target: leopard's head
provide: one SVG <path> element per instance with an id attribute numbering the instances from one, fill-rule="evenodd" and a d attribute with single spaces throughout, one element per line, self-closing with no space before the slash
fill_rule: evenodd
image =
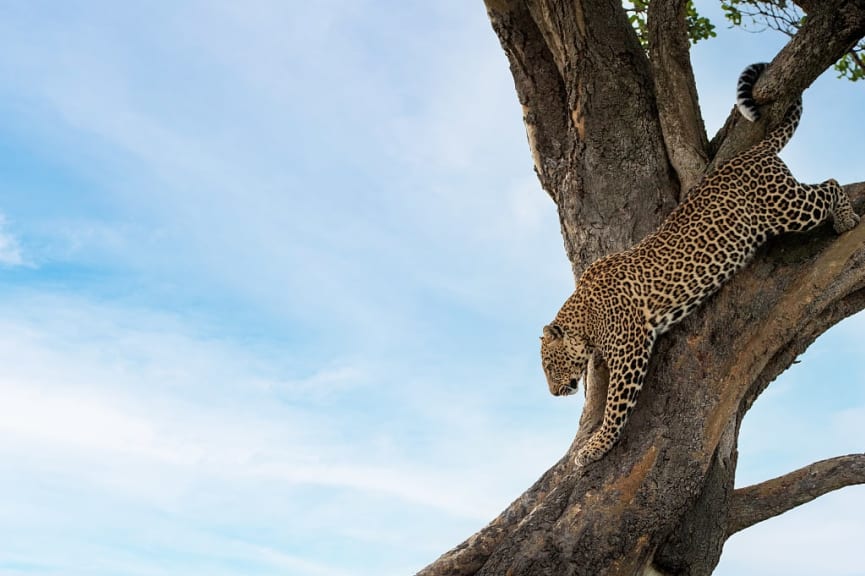
<path id="1" fill-rule="evenodd" d="M 542 364 L 550 391 L 555 396 L 567 396 L 576 392 L 580 380 L 584 378 L 587 365 L 590 355 L 587 343 L 574 335 L 568 335 L 560 325 L 553 323 L 544 327 L 541 339 L 541 354 Z"/>

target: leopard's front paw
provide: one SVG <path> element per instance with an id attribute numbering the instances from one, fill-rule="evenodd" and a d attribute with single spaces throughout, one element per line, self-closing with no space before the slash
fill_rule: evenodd
<path id="1" fill-rule="evenodd" d="M 605 451 L 589 444 L 579 450 L 575 458 L 575 462 L 576 466 L 581 468 L 598 460 L 604 455 Z"/>

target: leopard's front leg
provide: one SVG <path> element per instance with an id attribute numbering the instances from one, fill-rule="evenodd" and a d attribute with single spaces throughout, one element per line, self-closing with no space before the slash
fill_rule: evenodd
<path id="1" fill-rule="evenodd" d="M 643 384 L 654 340 L 654 333 L 644 332 L 626 342 L 604 352 L 609 371 L 609 382 L 603 419 L 600 428 L 593 434 L 585 445 L 579 450 L 575 459 L 577 466 L 581 467 L 600 459 L 609 451 L 619 438 L 633 408 Z"/>

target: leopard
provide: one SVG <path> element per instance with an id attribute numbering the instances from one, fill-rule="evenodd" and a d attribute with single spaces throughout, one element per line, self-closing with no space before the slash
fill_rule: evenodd
<path id="1" fill-rule="evenodd" d="M 551 395 L 562 397 L 574 394 L 585 379 L 589 362 L 595 355 L 607 365 L 609 380 L 602 421 L 576 454 L 575 463 L 578 469 L 600 459 L 614 447 L 635 406 L 644 383 L 653 347 L 659 337 L 688 316 L 752 259 L 757 249 L 770 238 L 789 232 L 807 232 L 830 220 L 839 235 L 857 226 L 859 219 L 842 187 L 833 179 L 814 185 L 798 183 L 778 154 L 793 136 L 802 115 L 801 93 L 785 112 L 782 120 L 759 142 L 725 162 L 696 184 L 656 230 L 628 249 L 602 257 L 588 266 L 579 278 L 573 291 L 550 323 L 543 327 L 541 339 L 542 366 Z M 753 87 L 769 64 L 751 64 L 738 76 L 736 107 L 746 119 L 754 123 L 760 119 L 760 109 L 753 97 Z"/>

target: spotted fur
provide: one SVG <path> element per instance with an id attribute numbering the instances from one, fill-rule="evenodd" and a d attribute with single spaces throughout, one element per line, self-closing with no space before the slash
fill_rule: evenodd
<path id="1" fill-rule="evenodd" d="M 777 154 L 793 135 L 802 112 L 801 101 L 792 104 L 780 125 L 761 142 L 727 162 L 701 181 L 656 231 L 630 249 L 604 257 L 590 265 L 581 276 L 574 291 L 549 325 L 544 327 L 541 342 L 542 364 L 551 393 L 557 397 L 574 393 L 592 354 L 599 353 L 607 362 L 610 378 L 604 415 L 600 427 L 579 451 L 575 461 L 582 466 L 603 457 L 618 439 L 641 390 L 655 339 L 698 307 L 751 258 L 759 246 L 772 236 L 787 232 L 805 232 L 830 219 L 839 235 L 855 226 L 858 221 L 843 190 L 834 179 L 814 186 L 798 183 Z M 750 89 L 766 65 L 748 66 L 739 81 L 738 105 L 744 115 L 758 116 Z"/>

